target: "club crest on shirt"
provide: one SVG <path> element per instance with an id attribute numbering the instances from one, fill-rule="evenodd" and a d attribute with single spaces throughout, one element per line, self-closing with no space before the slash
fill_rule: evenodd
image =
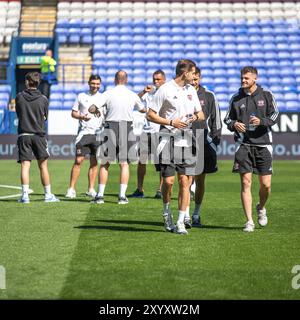
<path id="1" fill-rule="evenodd" d="M 246 107 L 245 104 L 242 104 L 240 107 L 240 109 L 244 109 Z"/>
<path id="2" fill-rule="evenodd" d="M 259 107 L 263 107 L 265 105 L 265 101 L 263 100 L 259 100 L 258 99 L 257 104 Z"/>
<path id="3" fill-rule="evenodd" d="M 190 100 L 192 100 L 192 95 L 187 95 L 187 98 Z"/>

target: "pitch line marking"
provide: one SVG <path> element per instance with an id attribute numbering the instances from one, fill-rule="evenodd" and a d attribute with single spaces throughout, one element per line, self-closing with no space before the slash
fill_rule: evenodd
<path id="1" fill-rule="evenodd" d="M 0 189 L 1 188 L 13 189 L 22 190 L 22 187 L 16 186 L 4 185 L 0 185 Z M 20 193 L 11 195 L 4 196 L 0 196 L 0 199 L 6 199 L 11 198 L 18 197 L 22 195 L 23 194 Z M 29 194 L 33 193 L 33 190 L 31 189 L 29 189 Z"/>

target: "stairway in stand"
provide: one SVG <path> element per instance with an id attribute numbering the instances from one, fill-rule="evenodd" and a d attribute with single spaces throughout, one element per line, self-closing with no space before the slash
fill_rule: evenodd
<path id="1" fill-rule="evenodd" d="M 91 46 L 62 46 L 62 44 L 59 48 L 59 57 L 58 74 L 58 78 L 59 82 L 66 83 L 82 83 L 86 84 L 92 71 L 91 51 Z"/>
<path id="2" fill-rule="evenodd" d="M 22 3 L 21 19 L 20 24 L 20 36 L 46 37 L 52 37 L 54 28 L 56 22 L 57 6 L 57 0 L 44 0 L 46 1 L 38 0 L 23 0 Z"/>

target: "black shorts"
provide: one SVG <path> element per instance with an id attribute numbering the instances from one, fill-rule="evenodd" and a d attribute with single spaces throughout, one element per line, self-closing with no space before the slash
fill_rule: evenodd
<path id="1" fill-rule="evenodd" d="M 244 145 L 242 143 L 237 149 L 235 155 L 235 159 L 233 168 L 232 172 L 243 173 L 252 173 L 260 175 L 268 175 L 272 174 L 272 146 L 264 147 Z"/>
<path id="2" fill-rule="evenodd" d="M 203 173 L 213 173 L 217 171 L 218 170 L 217 165 L 217 154 L 215 148 L 211 144 L 205 143 L 204 146 L 204 166 L 202 174 Z"/>
<path id="3" fill-rule="evenodd" d="M 83 135 L 80 140 L 76 143 L 76 156 L 84 156 L 88 154 L 92 155 L 90 156 L 95 156 L 97 152 L 98 147 L 100 143 L 96 140 L 96 135 L 90 134 L 86 134 L 88 135 Z"/>
<path id="4" fill-rule="evenodd" d="M 103 161 L 110 162 L 129 162 L 137 161 L 138 157 L 138 146 L 136 138 L 132 131 L 132 122 L 123 121 L 119 122 L 107 121 L 105 124 L 103 132 L 101 134 L 102 138 L 102 142 L 98 150 L 97 157 Z"/>
<path id="5" fill-rule="evenodd" d="M 29 161 L 33 160 L 34 156 L 37 160 L 40 160 L 47 159 L 50 155 L 48 150 L 48 146 L 46 138 L 38 135 L 26 135 L 18 137 L 17 143 L 18 149 L 18 162 L 25 161 Z"/>
<path id="6" fill-rule="evenodd" d="M 175 175 L 175 171 L 180 174 L 187 175 L 194 175 L 196 166 L 196 158 L 192 157 L 193 151 L 193 147 L 188 147 L 182 148 L 174 146 L 174 137 L 170 135 L 170 137 L 159 157 L 159 161 L 161 172 L 162 177 L 167 177 Z"/>

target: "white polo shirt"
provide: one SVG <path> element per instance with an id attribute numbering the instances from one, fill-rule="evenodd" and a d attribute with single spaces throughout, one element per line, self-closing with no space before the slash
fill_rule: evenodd
<path id="1" fill-rule="evenodd" d="M 117 85 L 112 89 L 105 91 L 102 95 L 99 104 L 101 106 L 106 104 L 107 111 L 105 119 L 107 121 L 112 121 L 116 122 L 125 121 L 129 122 L 133 120 L 133 113 L 134 109 L 141 110 L 145 108 L 141 100 L 137 94 L 130 90 L 124 85 Z"/>
<path id="2" fill-rule="evenodd" d="M 147 119 L 145 115 L 145 117 L 143 131 L 146 133 L 154 133 L 159 132 L 160 126 L 160 125 L 155 123 L 148 120 Z M 141 99 L 145 104 L 147 111 L 148 111 L 154 96 L 157 91 L 155 88 L 153 91 L 145 93 L 141 98 Z"/>
<path id="3" fill-rule="evenodd" d="M 82 135 L 89 134 L 95 134 L 97 130 L 101 128 L 103 123 L 105 110 L 104 108 L 100 108 L 101 106 L 99 103 L 102 94 L 98 92 L 96 94 L 92 94 L 89 92 L 83 92 L 79 93 L 74 103 L 72 110 L 81 112 L 79 113 L 83 115 L 88 114 L 91 118 L 89 121 L 79 120 L 79 126 L 78 133 Z M 89 107 L 93 104 L 97 106 L 101 112 L 101 117 L 96 117 L 88 111 Z"/>
<path id="4" fill-rule="evenodd" d="M 159 116 L 166 119 L 173 120 L 177 118 L 184 117 L 189 114 L 193 114 L 202 110 L 195 88 L 191 85 L 188 84 L 183 87 L 179 86 L 174 80 L 172 80 L 162 85 L 159 89 L 158 89 L 151 102 L 149 108 L 158 113 Z M 178 130 L 171 126 L 164 126 L 174 132 Z"/>

